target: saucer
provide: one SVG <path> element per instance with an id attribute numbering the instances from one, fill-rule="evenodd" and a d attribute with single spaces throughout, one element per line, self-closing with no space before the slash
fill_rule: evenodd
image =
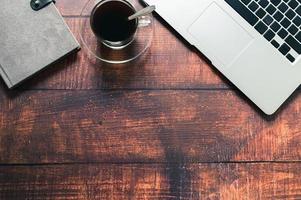
<path id="1" fill-rule="evenodd" d="M 84 6 L 80 14 L 80 39 L 84 50 L 90 55 L 100 61 L 111 64 L 123 64 L 132 61 L 136 59 L 140 56 L 147 51 L 151 44 L 153 36 L 154 30 L 153 17 L 151 13 L 149 15 L 138 20 L 141 22 L 142 26 L 138 27 L 133 40 L 129 44 L 122 48 L 115 48 L 109 47 L 98 40 L 98 39 L 94 34 L 91 28 L 90 23 L 90 18 L 91 12 L 96 4 L 97 0 L 89 0 Z M 132 0 L 130 1 L 134 6 L 137 11 L 144 7 L 139 3 L 139 0 Z M 143 27 L 143 22 L 144 23 L 149 25 Z"/>

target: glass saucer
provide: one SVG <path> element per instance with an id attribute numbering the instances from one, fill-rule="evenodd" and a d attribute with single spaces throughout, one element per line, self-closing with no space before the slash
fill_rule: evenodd
<path id="1" fill-rule="evenodd" d="M 145 53 L 151 44 L 153 36 L 154 25 L 153 24 L 153 18 L 152 14 L 148 15 L 145 19 L 140 19 L 142 22 L 142 26 L 138 27 L 133 41 L 123 48 L 119 49 L 109 47 L 100 42 L 93 32 L 90 25 L 90 15 L 92 10 L 98 1 L 96 0 L 89 0 L 84 6 L 81 12 L 80 17 L 80 37 L 82 44 L 84 50 L 98 60 L 111 64 L 123 64 L 134 60 L 140 56 Z M 144 7 L 139 3 L 139 0 L 129 0 L 134 6 L 137 11 Z M 148 26 L 143 26 L 143 20 L 147 20 Z"/>

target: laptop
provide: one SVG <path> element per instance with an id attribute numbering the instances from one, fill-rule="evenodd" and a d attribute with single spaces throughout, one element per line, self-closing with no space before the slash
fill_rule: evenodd
<path id="1" fill-rule="evenodd" d="M 192 45 L 204 54 L 221 73 L 225 76 L 265 113 L 269 115 L 273 114 L 298 87 L 301 79 L 301 62 L 300 58 L 301 50 L 301 0 L 191 0 L 187 1 L 179 0 L 145 0 L 146 5 L 156 5 L 156 12 Z"/>

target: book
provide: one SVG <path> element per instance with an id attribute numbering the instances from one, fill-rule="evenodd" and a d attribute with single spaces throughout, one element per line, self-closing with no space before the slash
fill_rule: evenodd
<path id="1" fill-rule="evenodd" d="M 33 10 L 30 5 L 30 0 L 1 0 L 0 15 L 0 73 L 8 88 L 13 88 L 36 73 L 72 52 L 79 50 L 80 46 L 57 9 L 53 3 L 51 3 L 45 7 L 37 11 Z"/>

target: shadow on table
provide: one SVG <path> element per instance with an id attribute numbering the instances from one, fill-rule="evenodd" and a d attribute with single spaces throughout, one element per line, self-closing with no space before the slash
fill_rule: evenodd
<path id="1" fill-rule="evenodd" d="M 141 70 L 148 61 L 150 56 L 150 51 L 148 51 L 140 57 L 128 63 L 124 64 L 108 64 L 101 61 L 95 59 L 95 57 L 93 61 L 90 57 L 89 62 L 95 69 L 95 77 L 100 79 L 100 84 L 99 88 L 102 89 L 108 88 L 113 89 L 117 89 L 121 87 L 125 90 L 131 83 L 131 82 L 137 75 L 138 67 Z M 0 81 L 0 91 L 3 91 L 5 97 L 12 99 L 16 98 L 26 90 L 34 89 L 44 85 L 54 76 L 58 74 L 67 67 L 73 64 L 77 61 L 77 54 L 72 54 L 57 62 L 56 66 L 52 66 L 48 67 L 37 75 L 26 81 L 16 88 L 12 90 L 9 90 L 2 79 Z M 280 108 L 276 113 L 270 116 L 265 114 L 252 102 L 234 85 L 213 66 L 208 58 L 191 45 L 159 16 L 155 13 L 155 17 L 169 30 L 171 34 L 175 35 L 179 40 L 183 42 L 186 47 L 197 54 L 200 58 L 202 60 L 212 67 L 215 74 L 231 88 L 234 93 L 245 101 L 248 105 L 254 109 L 257 114 L 265 121 L 272 121 L 276 119 L 288 106 L 296 97 L 298 93 L 296 90 L 285 103 Z M 221 88 L 221 90 L 225 90 L 225 88 Z"/>
<path id="2" fill-rule="evenodd" d="M 100 84 L 99 88 L 104 89 L 108 88 L 113 89 L 117 89 L 121 88 L 124 89 L 128 89 L 127 86 L 131 85 L 131 81 L 138 75 L 137 72 L 144 68 L 145 64 L 149 61 L 150 55 L 150 51 L 147 51 L 137 58 L 129 62 L 120 64 L 112 64 L 104 62 L 95 58 L 91 58 L 91 55 L 87 55 L 89 56 L 89 61 L 90 65 L 94 67 L 95 69 L 94 73 L 95 79 L 100 79 Z"/>
<path id="3" fill-rule="evenodd" d="M 228 79 L 216 68 L 214 67 L 209 59 L 197 49 L 193 46 L 191 45 L 177 32 L 166 22 L 165 22 L 163 18 L 156 13 L 154 13 L 154 15 L 159 21 L 161 23 L 169 30 L 170 34 L 172 34 L 176 36 L 178 40 L 182 42 L 187 48 L 195 53 L 199 56 L 201 60 L 203 60 L 206 64 L 210 65 L 213 70 L 213 71 L 222 81 L 226 83 L 233 92 L 238 96 L 243 99 L 243 101 L 247 102 L 248 105 L 264 120 L 268 122 L 271 121 L 275 120 L 288 106 L 290 104 L 294 101 L 298 94 L 298 89 L 299 91 L 300 87 L 292 94 L 276 112 L 272 115 L 268 115 L 266 114 L 262 111 L 244 94 Z M 221 90 L 225 90 L 227 88 L 221 88 Z"/>
<path id="4" fill-rule="evenodd" d="M 19 85 L 17 86 L 13 89 L 9 89 L 6 85 L 2 78 L 0 78 L 0 92 L 3 92 L 6 98 L 13 99 L 24 93 L 26 91 L 31 90 L 35 90 L 39 89 L 40 86 L 46 85 L 49 80 L 55 76 L 60 73 L 67 67 L 73 64 L 77 61 L 78 55 L 78 53 L 73 53 L 69 55 L 60 60 L 55 63 L 52 64 L 36 74 L 32 77 L 27 80 L 26 80 Z"/>

